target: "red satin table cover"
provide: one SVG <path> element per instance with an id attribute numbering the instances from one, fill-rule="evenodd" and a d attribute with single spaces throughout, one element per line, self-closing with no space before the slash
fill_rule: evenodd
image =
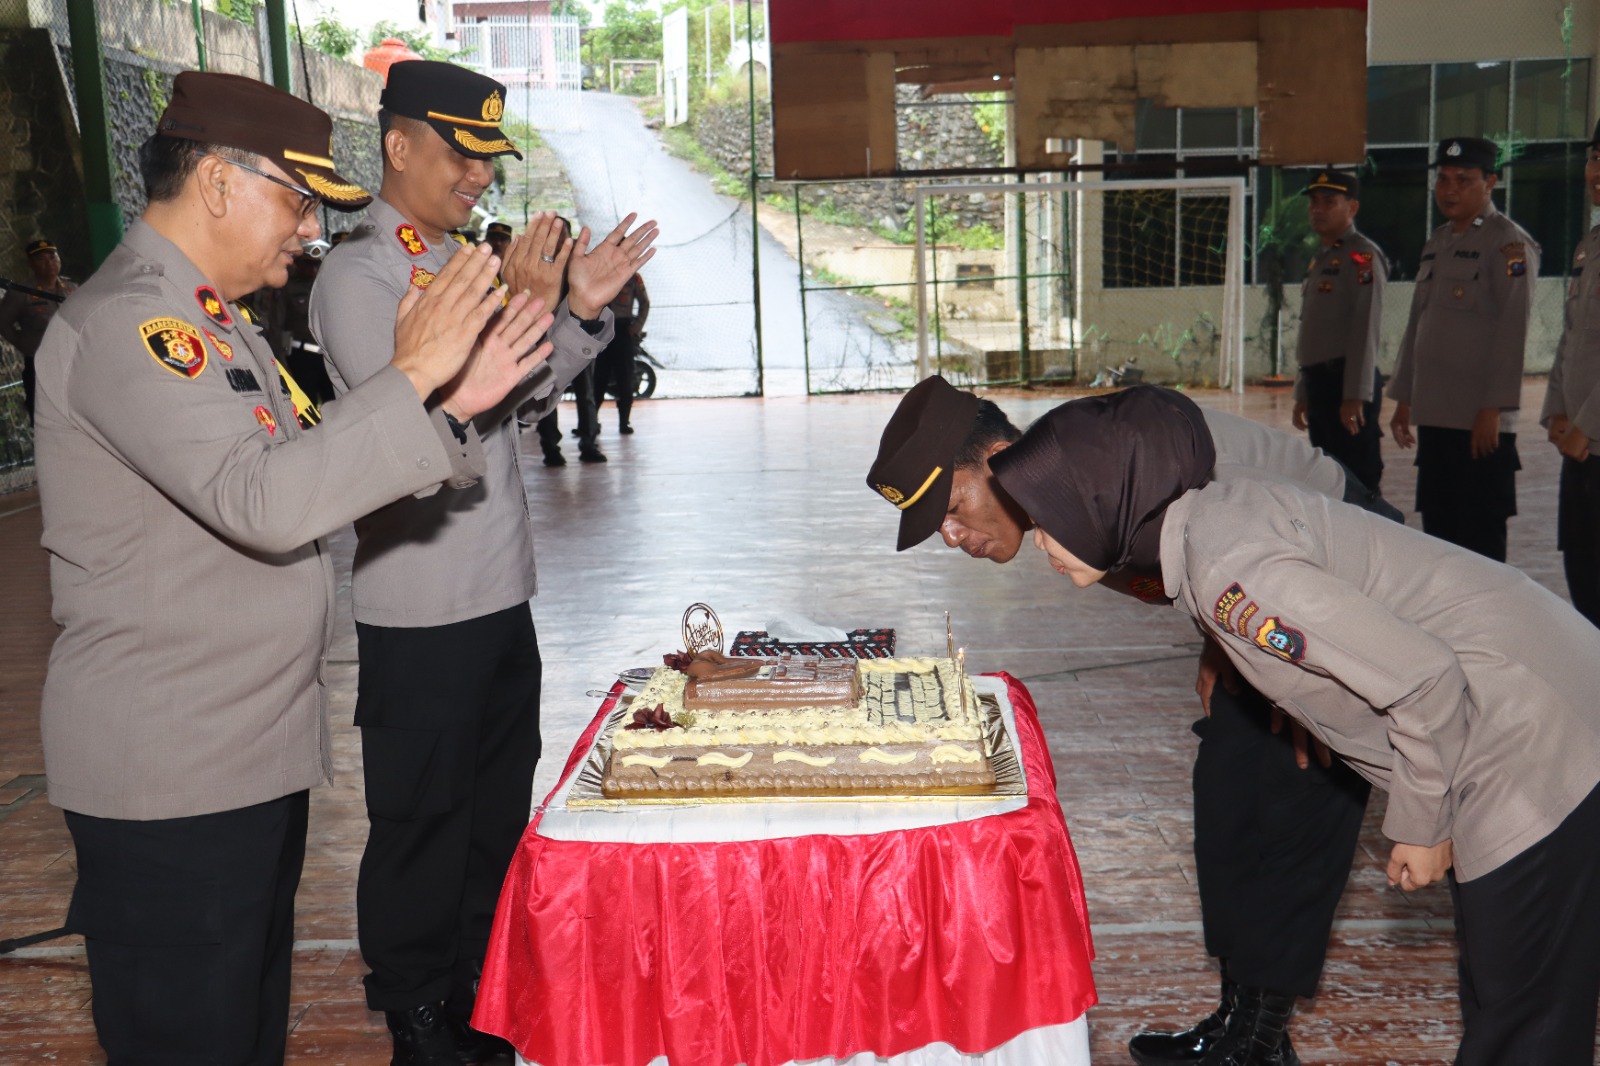
<path id="1" fill-rule="evenodd" d="M 1097 1002 L 1090 964 L 1094 955 L 1080 871 L 1055 790 L 1055 777 L 1033 700 L 1019 680 L 997 673 L 1009 689 L 1029 790 L 1027 806 L 1008 813 L 922 829 L 854 836 L 810 835 L 732 843 L 648 844 L 553 840 L 539 836 L 537 814 L 518 847 L 501 894 L 473 1021 L 475 1028 L 508 1038 L 526 1059 L 544 1066 L 643 1066 L 662 1054 L 675 1066 L 765 1066 L 869 1051 L 890 1057 L 943 1040 L 966 1054 L 989 1051 L 1029 1029 L 1072 1022 Z M 618 686 L 580 739 L 562 775 L 571 775 L 617 697 Z"/>

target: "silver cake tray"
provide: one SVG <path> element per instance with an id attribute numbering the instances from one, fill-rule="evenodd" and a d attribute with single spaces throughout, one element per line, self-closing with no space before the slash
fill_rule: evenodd
<path id="1" fill-rule="evenodd" d="M 983 744 L 997 782 L 990 791 L 953 794 L 947 791 L 875 793 L 803 792 L 764 795 L 688 796 L 678 794 L 620 799 L 605 796 L 602 789 L 604 774 L 613 750 L 615 732 L 631 719 L 633 692 L 625 693 L 604 721 L 597 738 L 579 768 L 563 805 L 574 808 L 585 807 L 621 808 L 769 802 L 901 802 L 967 800 L 1002 800 L 1027 795 L 1026 783 L 1019 756 L 995 695 L 980 692 L 978 699 L 983 710 L 982 722 Z"/>

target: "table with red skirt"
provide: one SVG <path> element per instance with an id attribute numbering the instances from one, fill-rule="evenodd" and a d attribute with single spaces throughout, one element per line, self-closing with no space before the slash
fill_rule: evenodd
<path id="1" fill-rule="evenodd" d="M 679 807 L 567 808 L 564 799 L 622 689 L 615 688 L 575 747 L 560 784 L 539 809 L 519 845 L 503 889 L 473 1019 L 475 1027 L 507 1038 L 533 1066 L 780 1066 L 791 1063 L 1020 1066 L 1089 1064 L 1086 1011 L 1097 1002 L 1091 970 L 1093 951 L 1081 875 L 1055 789 L 1055 775 L 1032 698 L 1019 680 L 999 674 L 972 678 L 980 693 L 995 696 L 1023 765 L 1026 796 L 930 801 L 744 802 Z"/>

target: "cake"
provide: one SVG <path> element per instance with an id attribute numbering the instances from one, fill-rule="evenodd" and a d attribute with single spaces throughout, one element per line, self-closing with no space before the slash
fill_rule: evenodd
<path id="1" fill-rule="evenodd" d="M 749 661 L 708 653 L 667 658 L 674 663 L 657 670 L 613 728 L 601 792 L 609 798 L 935 794 L 982 794 L 996 785 L 986 746 L 983 709 L 969 680 L 954 660 L 926 658 L 853 660 L 789 656 Z"/>

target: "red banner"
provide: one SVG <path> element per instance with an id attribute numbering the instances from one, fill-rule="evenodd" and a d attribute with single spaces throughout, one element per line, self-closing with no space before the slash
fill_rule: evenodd
<path id="1" fill-rule="evenodd" d="M 914 38 L 1010 37 L 1018 27 L 1052 25 L 1120 19 L 1271 10 L 1346 8 L 1366 11 L 1367 0 L 1070 0 L 987 0 L 977 3 L 967 0 L 778 0 L 769 0 L 772 40 L 778 44 Z"/>

